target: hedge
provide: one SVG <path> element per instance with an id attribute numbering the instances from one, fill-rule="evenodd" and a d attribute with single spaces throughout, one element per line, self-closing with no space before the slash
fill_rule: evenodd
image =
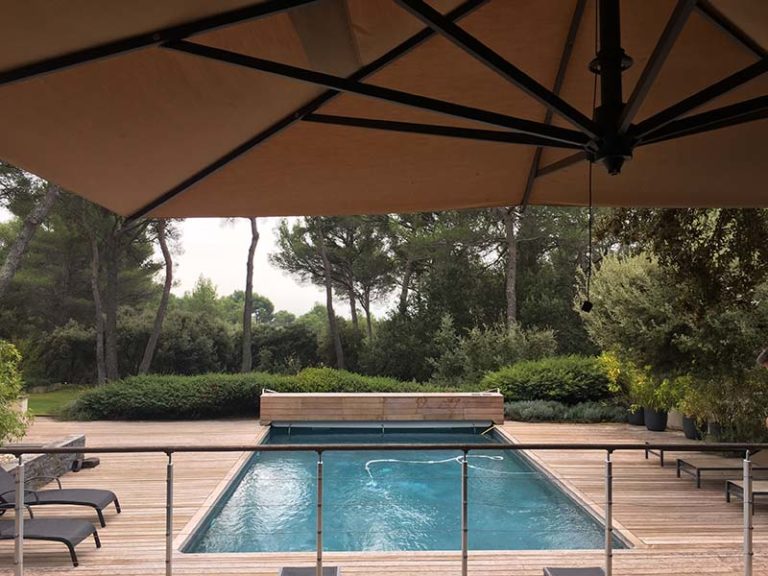
<path id="1" fill-rule="evenodd" d="M 510 420 L 529 422 L 570 422 L 589 423 L 612 422 L 625 422 L 627 418 L 627 409 L 613 404 L 601 402 L 584 402 L 570 406 L 559 402 L 551 401 L 536 400 L 505 403 L 505 417 Z"/>
<path id="2" fill-rule="evenodd" d="M 247 416 L 258 416 L 261 391 L 265 388 L 279 392 L 413 392 L 450 391 L 450 389 L 381 377 L 370 377 L 328 368 L 310 368 L 291 376 L 254 372 L 243 374 L 226 374 L 216 373 L 194 376 L 149 375 L 132 377 L 87 391 L 60 412 L 59 416 L 66 419 L 83 420 L 179 420 Z"/>
<path id="3" fill-rule="evenodd" d="M 483 389 L 500 388 L 507 402 L 531 400 L 548 400 L 572 404 L 582 402 L 600 400 L 606 398 L 611 394 L 609 390 L 610 379 L 606 369 L 597 358 L 576 356 L 559 356 L 530 361 L 523 361 L 494 372 L 487 373 L 480 384 Z"/>

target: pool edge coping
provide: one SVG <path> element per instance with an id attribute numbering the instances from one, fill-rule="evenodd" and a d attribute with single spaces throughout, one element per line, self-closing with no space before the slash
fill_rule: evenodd
<path id="1" fill-rule="evenodd" d="M 234 479 L 238 477 L 253 456 L 253 452 L 244 451 L 238 458 L 226 474 L 219 482 L 178 534 L 173 539 L 173 552 L 184 554 L 195 554 L 190 552 L 184 552 L 184 548 L 190 544 L 198 529 L 211 515 L 227 492 Z M 254 438 L 255 443 L 262 444 L 268 436 L 271 427 L 259 424 L 260 429 Z"/>

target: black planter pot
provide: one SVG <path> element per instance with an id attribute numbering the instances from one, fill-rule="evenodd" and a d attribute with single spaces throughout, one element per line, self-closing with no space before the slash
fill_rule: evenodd
<path id="1" fill-rule="evenodd" d="M 682 421 L 684 434 L 687 439 L 698 440 L 702 440 L 702 430 L 695 419 L 684 416 Z"/>
<path id="2" fill-rule="evenodd" d="M 641 426 L 645 426 L 644 409 L 640 408 L 633 412 L 628 409 L 627 420 L 630 425 Z"/>
<path id="3" fill-rule="evenodd" d="M 667 426 L 668 414 L 666 411 L 659 411 L 646 408 L 644 410 L 644 416 L 646 428 L 651 431 L 665 431 Z"/>
<path id="4" fill-rule="evenodd" d="M 716 422 L 709 422 L 708 427 L 708 433 L 712 440 L 719 441 L 722 435 L 722 428 L 720 424 Z"/>

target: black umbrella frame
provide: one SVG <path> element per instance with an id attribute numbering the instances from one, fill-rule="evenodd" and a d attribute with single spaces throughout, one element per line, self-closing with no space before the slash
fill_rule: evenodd
<path id="1" fill-rule="evenodd" d="M 590 67 L 600 80 L 600 103 L 591 119 L 559 96 L 578 29 L 584 17 L 586 0 L 577 0 L 553 88 L 548 89 L 455 23 L 489 0 L 468 0 L 444 16 L 422 0 L 392 0 L 426 24 L 425 28 L 346 78 L 192 42 L 190 36 L 286 11 L 319 0 L 267 0 L 261 3 L 54 57 L 0 72 L 0 86 L 135 50 L 155 46 L 324 87 L 326 91 L 203 168 L 129 216 L 129 222 L 141 218 L 289 126 L 299 121 L 537 146 L 529 172 L 522 205 L 526 205 L 536 178 L 582 161 L 601 162 L 610 174 L 619 174 L 626 159 L 630 158 L 637 147 L 768 118 L 768 94 L 697 114 L 691 112 L 768 71 L 768 51 L 713 6 L 709 0 L 678 0 L 674 9 L 627 102 L 623 102 L 622 73 L 633 61 L 621 47 L 620 0 L 597 0 L 598 39 L 597 54 Z M 435 34 L 439 33 L 547 108 L 544 123 L 365 83 L 363 79 L 416 47 Z M 759 59 L 754 63 L 635 124 L 634 119 L 692 11 L 699 11 Z M 341 93 L 350 93 L 485 124 L 495 129 L 479 129 L 322 114 L 314 111 Z M 544 147 L 574 149 L 575 153 L 549 165 L 540 165 Z M 573 128 L 552 125 L 554 114 L 566 120 Z"/>

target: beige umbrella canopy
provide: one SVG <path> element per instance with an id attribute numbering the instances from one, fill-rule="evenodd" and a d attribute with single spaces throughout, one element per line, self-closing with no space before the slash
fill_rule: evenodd
<path id="1" fill-rule="evenodd" d="M 525 204 L 584 205 L 589 201 L 588 166 L 594 161 L 593 199 L 596 205 L 655 206 L 768 206 L 768 2 L 761 0 L 277 0 L 71 0 L 54 10 L 48 0 L 30 0 L 6 4 L 0 26 L 0 158 L 57 183 L 122 215 L 166 217 L 376 213 Z"/>

